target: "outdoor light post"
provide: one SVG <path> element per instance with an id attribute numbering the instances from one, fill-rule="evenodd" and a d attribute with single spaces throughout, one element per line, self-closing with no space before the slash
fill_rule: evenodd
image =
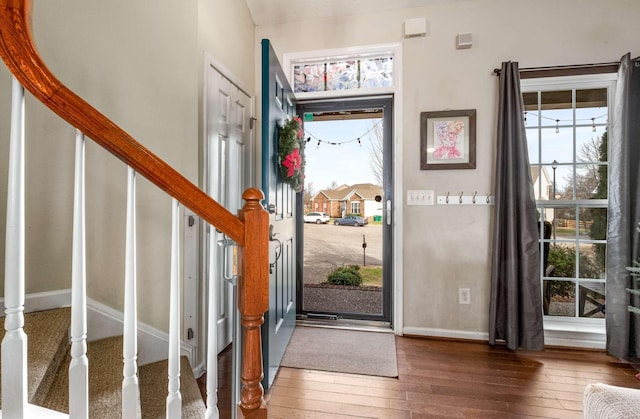
<path id="1" fill-rule="evenodd" d="M 556 170 L 558 166 L 558 162 L 554 159 L 552 163 L 553 175 L 553 184 L 552 188 L 553 192 L 553 200 L 557 199 L 556 198 Z M 553 223 L 553 236 L 554 242 L 556 239 L 556 208 L 554 205 L 553 212 L 554 216 Z"/>
<path id="2" fill-rule="evenodd" d="M 363 241 L 362 245 L 363 251 L 363 266 L 366 266 L 366 249 L 367 245 L 364 233 L 363 235 Z"/>

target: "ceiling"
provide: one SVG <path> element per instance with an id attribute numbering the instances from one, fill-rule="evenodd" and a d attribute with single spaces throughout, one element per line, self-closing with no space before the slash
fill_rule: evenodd
<path id="1" fill-rule="evenodd" d="M 458 0 L 246 0 L 254 21 L 257 26 L 297 21 L 320 17 L 347 16 L 366 13 L 367 14 L 391 10 L 426 6 L 446 2 L 452 2 Z"/>

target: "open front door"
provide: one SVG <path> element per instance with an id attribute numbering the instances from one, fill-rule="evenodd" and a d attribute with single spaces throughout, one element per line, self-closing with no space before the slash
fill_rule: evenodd
<path id="1" fill-rule="evenodd" d="M 265 203 L 270 213 L 270 220 L 273 234 L 271 238 L 279 248 L 277 261 L 270 267 L 269 308 L 263 328 L 263 358 L 265 375 L 262 386 L 266 389 L 272 384 L 295 326 L 296 316 L 296 220 L 295 216 L 296 194 L 289 185 L 281 181 L 278 174 L 278 124 L 295 114 L 295 97 L 269 41 L 265 39 L 262 43 L 262 188 L 265 194 Z"/>

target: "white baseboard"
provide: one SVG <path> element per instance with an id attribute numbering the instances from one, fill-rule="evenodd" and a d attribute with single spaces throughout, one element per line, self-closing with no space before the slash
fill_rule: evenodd
<path id="1" fill-rule="evenodd" d="M 577 331 L 545 330 L 545 346 L 552 346 L 591 349 L 605 349 L 606 343 L 606 336 L 598 333 L 581 332 Z M 412 327 L 405 327 L 403 330 L 403 335 L 409 335 L 425 337 L 432 337 L 481 341 L 488 342 L 489 338 L 488 333 L 482 332 L 473 332 L 443 329 Z"/>
<path id="2" fill-rule="evenodd" d="M 33 312 L 46 310 L 50 310 L 62 307 L 67 307 L 71 305 L 71 289 L 64 289 L 60 290 L 36 293 L 32 293 L 25 296 L 25 300 L 24 313 Z M 4 298 L 0 298 L 0 303 L 2 310 L 0 317 L 5 317 L 4 306 Z"/>
<path id="3" fill-rule="evenodd" d="M 566 347 L 590 349 L 606 349 L 606 335 L 598 333 L 579 332 L 552 330 L 545 330 L 545 346 L 551 346 Z"/>
<path id="4" fill-rule="evenodd" d="M 87 303 L 88 341 L 93 341 L 113 336 L 121 335 L 123 332 L 123 313 L 90 298 L 88 298 Z M 168 358 L 168 349 L 169 335 L 166 333 L 144 323 L 138 322 L 138 365 L 141 366 Z M 181 341 L 181 355 L 187 356 L 193 366 L 196 355 L 196 348 Z"/>
<path id="5" fill-rule="evenodd" d="M 123 313 L 109 307 L 88 297 L 87 302 L 87 341 L 93 341 L 123 334 Z M 138 322 L 138 365 L 141 366 L 168 358 L 168 334 L 146 324 Z M 71 306 L 71 289 L 59 290 L 29 294 L 25 296 L 25 313 L 47 310 Z M 193 367 L 196 357 L 196 348 L 181 341 L 181 355 L 187 356 Z M 0 298 L 0 304 L 3 308 L 0 317 L 4 317 L 4 298 Z"/>

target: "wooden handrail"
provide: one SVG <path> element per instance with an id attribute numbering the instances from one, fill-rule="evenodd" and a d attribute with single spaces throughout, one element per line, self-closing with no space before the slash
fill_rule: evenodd
<path id="1" fill-rule="evenodd" d="M 240 246 L 244 246 L 245 240 L 243 222 L 199 188 L 85 101 L 62 84 L 50 71 L 40 57 L 34 45 L 31 35 L 31 0 L 0 0 L 0 55 L 17 80 L 32 94 L 55 113 L 106 149 L 146 178 L 228 236 Z"/>
<path id="2" fill-rule="evenodd" d="M 0 0 L 0 55 L 16 79 L 31 93 L 55 113 L 170 195 L 228 236 L 239 245 L 239 276 L 238 281 L 239 309 L 244 330 L 244 355 L 242 365 L 242 378 L 243 386 L 238 414 L 241 418 L 266 419 L 267 413 L 261 381 L 263 377 L 260 327 L 264 321 L 264 313 L 268 308 L 268 235 L 269 215 L 259 203 L 265 197 L 260 189 L 250 189 L 244 192 L 243 198 L 246 202 L 239 217 L 235 216 L 183 176 L 61 83 L 48 69 L 38 54 L 31 37 L 31 0 Z"/>

